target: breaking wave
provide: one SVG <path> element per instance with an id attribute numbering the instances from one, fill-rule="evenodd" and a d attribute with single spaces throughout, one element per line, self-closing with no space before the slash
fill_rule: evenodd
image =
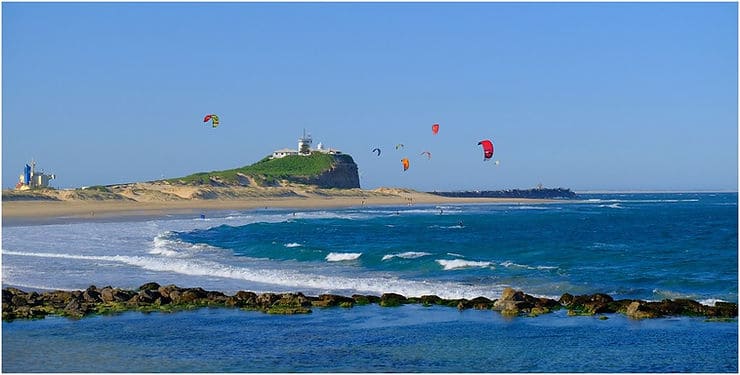
<path id="1" fill-rule="evenodd" d="M 325 259 L 330 262 L 350 261 L 358 259 L 362 254 L 363 253 L 338 253 L 332 252 L 327 255 Z"/>
<path id="2" fill-rule="evenodd" d="M 482 268 L 493 267 L 492 262 L 482 261 L 470 261 L 461 259 L 447 260 L 440 259 L 435 261 L 442 266 L 444 270 L 450 270 L 466 268 Z"/>
<path id="3" fill-rule="evenodd" d="M 431 255 L 430 253 L 422 252 L 402 252 L 404 253 L 392 254 L 388 254 L 383 256 L 381 260 L 384 261 L 389 260 L 395 258 L 409 259 L 413 259 Z"/>
<path id="4" fill-rule="evenodd" d="M 167 258 L 148 256 L 94 256 L 54 253 L 22 252 L 3 250 L 2 254 L 9 255 L 44 258 L 58 258 L 91 261 L 117 262 L 151 271 L 176 273 L 192 276 L 215 277 L 233 279 L 290 288 L 301 291 L 316 291 L 338 293 L 367 293 L 380 294 L 390 292 L 397 293 L 407 296 L 436 295 L 442 298 L 474 298 L 480 296 L 491 298 L 498 298 L 503 290 L 503 285 L 471 285 L 442 281 L 438 282 L 407 280 L 385 275 L 362 277 L 349 277 L 309 273 L 288 269 L 262 269 L 224 264 L 217 262 L 195 259 Z"/>

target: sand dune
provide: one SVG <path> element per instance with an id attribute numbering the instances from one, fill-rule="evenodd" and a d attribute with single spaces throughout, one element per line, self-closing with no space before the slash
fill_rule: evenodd
<path id="1" fill-rule="evenodd" d="M 29 200 L 28 196 L 9 191 L 3 193 L 2 213 L 3 225 L 54 222 L 77 220 L 105 220 L 131 218 L 148 218 L 182 214 L 199 215 L 206 211 L 261 209 L 270 208 L 289 208 L 298 209 L 351 207 L 367 205 L 396 205 L 516 202 L 540 203 L 548 201 L 541 200 L 506 198 L 449 198 L 402 188 L 380 188 L 372 190 L 354 189 L 323 189 L 302 185 L 263 188 L 249 187 L 179 186 L 157 183 L 138 183 L 110 186 L 101 189 L 48 190 L 42 193 L 34 192 L 34 200 Z"/>

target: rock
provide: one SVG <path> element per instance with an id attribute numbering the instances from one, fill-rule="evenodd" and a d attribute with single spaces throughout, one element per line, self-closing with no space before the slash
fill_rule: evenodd
<path id="1" fill-rule="evenodd" d="M 285 307 L 309 307 L 312 305 L 310 300 L 301 293 L 285 293 L 280 295 L 280 299 L 273 303 L 270 307 L 280 306 Z"/>
<path id="2" fill-rule="evenodd" d="M 517 291 L 512 288 L 508 287 L 504 289 L 500 298 L 500 300 L 508 301 L 523 300 L 521 299 L 516 299 L 518 294 Z M 519 294 L 519 298 L 521 298 L 521 294 Z"/>
<path id="3" fill-rule="evenodd" d="M 114 289 L 110 287 L 106 287 L 100 290 L 100 298 L 104 303 L 119 302 L 123 302 L 127 301 L 135 295 L 136 293 L 132 291 L 126 291 L 119 289 Z"/>
<path id="4" fill-rule="evenodd" d="M 259 295 L 258 295 L 255 301 L 258 306 L 264 309 L 270 308 L 274 303 L 278 301 L 281 297 L 273 293 L 263 293 Z"/>
<path id="5" fill-rule="evenodd" d="M 228 300 L 224 303 L 228 306 L 239 307 L 239 308 L 248 307 L 254 307 L 257 305 L 256 302 L 257 294 L 250 292 L 242 291 L 238 291 L 235 295 L 227 299 Z"/>
<path id="6" fill-rule="evenodd" d="M 43 302 L 43 304 L 47 305 L 55 309 L 64 309 L 70 301 L 75 298 L 73 293 L 68 291 L 53 291 L 44 294 L 40 298 Z"/>
<path id="7" fill-rule="evenodd" d="M 420 297 L 420 302 L 425 305 L 435 305 L 442 304 L 443 300 L 443 299 L 435 295 L 424 295 Z"/>
<path id="8" fill-rule="evenodd" d="M 89 304 L 79 302 L 75 299 L 69 302 L 65 307 L 63 311 L 64 315 L 75 318 L 81 318 L 88 314 L 92 309 Z"/>
<path id="9" fill-rule="evenodd" d="M 161 295 L 158 291 L 159 285 L 157 288 L 147 289 L 141 289 L 138 294 L 139 303 L 144 304 L 151 304 L 161 297 Z"/>
<path id="10" fill-rule="evenodd" d="M 506 300 L 502 299 L 497 299 L 499 300 L 495 300 L 493 304 L 492 309 L 500 311 L 509 310 L 519 310 L 518 307 L 519 301 Z"/>
<path id="11" fill-rule="evenodd" d="M 380 302 L 380 298 L 376 296 L 368 295 L 362 295 L 354 294 L 356 295 L 352 295 L 352 298 L 357 305 L 365 305 L 373 303 L 378 303 Z"/>
<path id="12" fill-rule="evenodd" d="M 670 315 L 668 316 L 684 315 L 697 316 L 704 315 L 707 307 L 695 301 L 684 299 L 679 299 L 673 300 L 667 299 L 657 303 L 649 303 L 652 309 L 656 310 L 661 315 Z"/>
<path id="13" fill-rule="evenodd" d="M 472 308 L 480 310 L 486 310 L 491 309 L 493 305 L 493 301 L 487 298 L 483 297 L 477 297 L 469 301 L 469 303 L 472 307 Z"/>
<path id="14" fill-rule="evenodd" d="M 722 302 L 716 302 L 714 307 L 710 310 L 713 315 L 707 315 L 713 317 L 730 318 L 734 318 L 738 316 L 738 306 L 736 303 Z"/>
<path id="15" fill-rule="evenodd" d="M 85 302 L 92 303 L 102 302 L 103 301 L 101 297 L 101 295 L 94 286 L 92 286 L 82 293 L 82 298 Z"/>
<path id="16" fill-rule="evenodd" d="M 182 292 L 178 290 L 171 290 L 173 291 L 169 291 L 168 296 L 171 300 L 173 304 L 179 304 L 183 303 L 182 298 Z"/>
<path id="17" fill-rule="evenodd" d="M 567 306 L 571 305 L 575 297 L 567 292 L 560 297 L 559 302 L 562 305 L 567 307 Z"/>
<path id="18" fill-rule="evenodd" d="M 616 312 L 612 304 L 613 298 L 608 295 L 600 293 L 589 295 L 585 295 L 573 296 L 567 293 L 560 297 L 560 303 L 565 306 L 570 310 L 575 310 L 575 313 L 591 315 L 598 313 L 612 313 Z"/>
<path id="19" fill-rule="evenodd" d="M 538 298 L 538 302 L 536 303 L 536 307 L 537 306 L 551 310 L 557 309 L 561 307 L 560 303 L 557 301 L 552 299 L 546 298 L 542 297 L 544 298 Z"/>
<path id="20" fill-rule="evenodd" d="M 626 315 L 631 318 L 636 319 L 654 318 L 660 316 L 658 313 L 649 307 L 648 303 L 641 301 L 634 301 L 628 305 Z"/>
<path id="21" fill-rule="evenodd" d="M 3 289 L 2 292 L 2 302 L 3 304 L 7 304 L 11 303 L 12 299 L 12 298 L 14 295 L 11 291 L 7 290 L 10 289 L 10 288 L 6 289 Z"/>
<path id="22" fill-rule="evenodd" d="M 402 295 L 394 293 L 383 293 L 380 298 L 380 306 L 387 307 L 392 307 L 407 303 L 406 297 Z"/>
<path id="23" fill-rule="evenodd" d="M 612 297 L 605 294 L 579 295 L 563 294 L 558 301 L 546 298 L 538 298 L 510 288 L 504 290 L 500 299 L 492 300 L 480 296 L 471 300 L 463 299 L 448 300 L 432 295 L 408 298 L 397 293 L 387 293 L 380 296 L 353 295 L 351 298 L 332 294 L 323 294 L 317 297 L 306 296 L 301 293 L 263 294 L 241 291 L 232 296 L 216 291 L 207 291 L 201 288 L 180 288 L 174 285 L 160 286 L 156 283 L 146 283 L 136 291 L 116 289 L 109 286 L 99 289 L 92 285 L 83 291 L 54 291 L 42 293 L 32 292 L 27 293 L 15 288 L 2 289 L 2 316 L 5 320 L 36 318 L 51 314 L 80 318 L 93 313 L 104 314 L 136 309 L 142 311 L 169 311 L 200 306 L 250 307 L 272 314 L 286 314 L 311 313 L 310 306 L 328 307 L 333 306 L 352 307 L 356 304 L 378 303 L 382 306 L 398 306 L 402 304 L 415 303 L 443 305 L 465 309 L 469 308 L 498 310 L 504 316 L 515 316 L 525 314 L 535 316 L 550 312 L 565 305 L 568 309 L 568 315 L 576 315 L 619 312 L 635 319 L 653 318 L 672 315 L 687 316 L 704 316 L 716 320 L 737 318 L 738 312 L 737 303 L 717 302 L 715 306 L 706 306 L 688 299 L 665 300 L 658 302 L 649 302 L 637 300 L 624 300 L 614 301 Z"/>
<path id="24" fill-rule="evenodd" d="M 526 313 L 532 315 L 538 315 L 549 312 L 561 306 L 559 302 L 548 298 L 540 298 L 529 295 L 521 291 L 517 291 L 511 288 L 506 288 L 502 293 L 501 298 L 494 301 L 491 309 L 500 311 L 507 316 L 511 316 Z"/>
<path id="25" fill-rule="evenodd" d="M 157 290 L 161 287 L 160 286 L 158 283 L 154 282 L 150 282 L 140 286 L 138 289 L 139 291 L 146 290 Z"/>
<path id="26" fill-rule="evenodd" d="M 179 303 L 186 303 L 184 304 L 193 303 L 199 303 L 207 297 L 208 293 L 201 288 L 189 288 L 183 289 L 178 299 Z M 172 300 L 176 299 L 172 297 L 172 291 L 170 294 Z"/>
<path id="27" fill-rule="evenodd" d="M 350 308 L 355 303 L 355 299 L 342 296 L 330 294 L 324 294 L 317 296 L 319 297 L 311 302 L 313 306 L 322 307 L 331 307 L 338 306 L 342 304 L 349 305 Z"/>
<path id="28" fill-rule="evenodd" d="M 181 293 L 182 289 L 176 286 L 177 285 L 169 284 L 171 285 L 161 286 L 157 289 L 161 296 L 166 297 L 172 299 L 170 295 L 171 293 L 176 292 Z"/>
<path id="29" fill-rule="evenodd" d="M 25 294 L 16 294 L 15 296 L 14 294 L 10 300 L 10 305 L 18 307 L 28 305 L 27 298 Z"/>
<path id="30" fill-rule="evenodd" d="M 114 292 L 112 287 L 108 286 L 101 289 L 100 294 L 101 300 L 106 303 L 113 302 L 114 300 Z"/>

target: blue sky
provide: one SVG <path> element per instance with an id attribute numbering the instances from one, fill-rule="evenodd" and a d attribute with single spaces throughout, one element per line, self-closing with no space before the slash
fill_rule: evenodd
<path id="1" fill-rule="evenodd" d="M 738 190 L 737 3 L 3 3 L 2 13 L 2 188 L 14 186 L 25 163 L 36 157 L 40 168 L 58 175 L 52 186 L 71 187 L 150 180 L 250 165 L 279 148 L 294 147 L 304 128 L 318 141 L 352 155 L 359 166 L 362 187 L 398 186 L 424 190 L 440 190 L 528 188 L 539 184 L 583 190 Z M 484 161 L 478 140 L 492 139 L 500 165 Z M 208 112 L 220 115 L 221 125 L 214 130 L 201 121 Z M 409 157 L 412 167 L 403 173 L 400 158 Z M 440 133 L 433 137 L 430 125 L 440 123 Z M 384 150 L 380 158 L 370 151 L 377 146 Z M 401 152 L 393 148 L 398 142 L 407 145 Z M 433 159 L 418 154 L 430 150 Z"/>

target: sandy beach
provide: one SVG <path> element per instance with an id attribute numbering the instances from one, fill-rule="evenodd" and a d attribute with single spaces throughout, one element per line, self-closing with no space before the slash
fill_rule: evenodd
<path id="1" fill-rule="evenodd" d="M 166 200 L 149 197 L 138 200 L 82 200 L 61 196 L 61 200 L 11 200 L 2 202 L 2 225 L 13 225 L 38 224 L 80 221 L 135 219 L 144 219 L 178 215 L 197 215 L 206 214 L 210 211 L 265 209 L 277 208 L 303 210 L 309 209 L 390 205 L 416 205 L 478 203 L 547 203 L 549 200 L 510 198 L 452 198 L 402 189 L 389 189 L 367 190 L 352 189 L 345 191 L 291 191 L 295 194 L 288 196 L 272 196 L 265 194 L 233 199 L 227 198 Z"/>

